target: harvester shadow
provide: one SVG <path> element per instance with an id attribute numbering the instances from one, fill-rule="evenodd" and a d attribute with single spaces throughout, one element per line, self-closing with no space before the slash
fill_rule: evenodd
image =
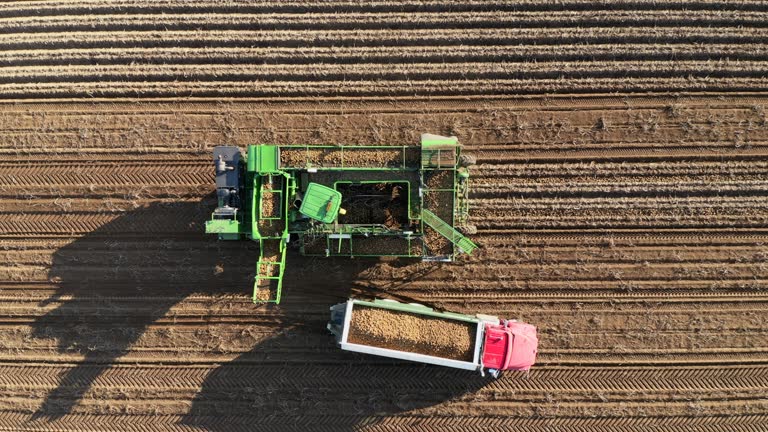
<path id="1" fill-rule="evenodd" d="M 253 268 L 254 257 L 258 255 L 258 248 L 244 244 L 237 248 L 223 248 L 215 239 L 202 235 L 202 225 L 215 205 L 215 197 L 210 195 L 199 202 L 156 203 L 130 211 L 56 251 L 53 258 L 48 280 L 58 286 L 56 294 L 39 305 L 50 310 L 33 323 L 33 336 L 43 343 L 54 339 L 58 352 L 75 364 L 60 379 L 57 387 L 48 394 L 40 407 L 33 415 L 33 419 L 53 420 L 71 412 L 99 377 L 121 357 L 127 354 L 152 324 L 163 318 L 176 303 L 195 293 L 240 293 L 252 274 L 223 270 L 220 263 L 225 262 L 231 267 Z"/>
<path id="2" fill-rule="evenodd" d="M 280 332 L 257 343 L 250 351 L 219 367 L 208 375 L 182 424 L 212 431 L 295 430 L 352 430 L 363 425 L 377 424 L 383 417 L 431 407 L 447 401 L 463 397 L 472 399 L 476 391 L 489 383 L 490 377 L 482 377 L 477 373 L 342 351 L 336 345 L 334 338 L 326 329 L 330 306 L 346 301 L 350 296 L 361 298 L 389 298 L 411 302 L 419 300 L 398 296 L 396 290 L 392 291 L 363 282 L 380 261 L 375 259 L 307 258 L 293 255 L 289 257 L 291 271 L 286 274 L 280 311 L 287 326 Z M 414 278 L 430 272 L 414 270 Z M 311 271 L 321 262 L 322 271 Z"/>
<path id="3" fill-rule="evenodd" d="M 255 242 L 221 242 L 203 233 L 203 224 L 216 204 L 213 194 L 198 202 L 156 203 L 127 212 L 111 222 L 59 249 L 54 255 L 48 279 L 58 287 L 55 295 L 39 304 L 49 311 L 34 322 L 32 336 L 43 344 L 53 340 L 64 361 L 71 365 L 31 418 L 50 422 L 73 412 L 102 374 L 129 356 L 140 358 L 144 344 L 155 347 L 160 337 L 145 339 L 173 315 L 173 306 L 194 294 L 246 294 L 253 280 L 258 248 Z M 325 328 L 330 306 L 353 296 L 366 298 L 383 297 L 409 302 L 415 300 L 396 293 L 399 282 L 378 286 L 362 283 L 380 262 L 376 259 L 315 258 L 301 257 L 292 250 L 284 283 L 282 304 L 273 308 L 253 304 L 254 313 L 263 311 L 288 324 L 276 334 L 256 343 L 249 351 L 209 373 L 182 423 L 212 430 L 232 429 L 253 430 L 255 423 L 268 430 L 292 429 L 325 422 L 336 430 L 350 429 L 369 418 L 426 408 L 476 391 L 489 382 L 475 373 L 397 361 L 341 351 Z M 407 260 L 392 265 L 406 274 L 401 281 L 424 278 L 432 269 Z"/>

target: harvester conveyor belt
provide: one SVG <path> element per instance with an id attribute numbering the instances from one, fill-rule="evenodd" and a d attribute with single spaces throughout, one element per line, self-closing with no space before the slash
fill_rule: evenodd
<path id="1" fill-rule="evenodd" d="M 471 254 L 477 247 L 473 242 L 464 236 L 435 214 L 428 210 L 424 209 L 422 212 L 422 218 L 425 223 L 454 244 L 467 254 Z"/>
<path id="2" fill-rule="evenodd" d="M 287 250 L 283 239 L 260 239 L 261 246 L 259 259 L 257 265 L 253 297 L 254 302 L 262 302 L 279 303 L 280 301 L 283 278 L 285 269 L 286 255 Z M 277 261 L 270 260 L 271 256 L 265 256 L 265 251 L 270 251 L 273 250 L 279 250 L 276 256 Z M 266 243 L 272 243 L 269 247 Z"/>

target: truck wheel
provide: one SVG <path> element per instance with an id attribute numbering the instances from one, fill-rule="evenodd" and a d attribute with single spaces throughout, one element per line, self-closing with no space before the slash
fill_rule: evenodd
<path id="1" fill-rule="evenodd" d="M 459 165 L 463 167 L 467 167 L 476 164 L 476 159 L 475 155 L 469 154 L 461 154 L 459 158 Z"/>
<path id="2" fill-rule="evenodd" d="M 466 225 L 464 226 L 458 227 L 459 230 L 462 234 L 467 235 L 473 235 L 477 234 L 477 227 L 474 225 Z"/>

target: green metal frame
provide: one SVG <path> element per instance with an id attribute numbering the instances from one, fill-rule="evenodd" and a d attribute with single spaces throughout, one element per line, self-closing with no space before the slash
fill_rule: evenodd
<path id="1" fill-rule="evenodd" d="M 264 243 L 266 241 L 276 241 L 260 239 L 260 254 L 256 269 L 257 275 L 255 278 L 252 299 L 253 303 L 272 303 L 279 304 L 281 299 L 281 293 L 284 274 L 285 270 L 286 254 L 287 249 L 283 240 L 276 240 L 280 242 L 279 251 L 280 261 L 276 262 L 270 261 L 263 261 L 263 251 L 266 250 Z M 266 300 L 258 298 L 258 293 L 259 289 L 258 285 L 261 280 L 267 280 L 271 281 L 276 280 L 277 285 L 275 288 L 275 297 Z M 272 269 L 275 265 L 279 266 L 277 276 L 258 276 L 263 264 L 269 270 L 265 273 L 272 274 Z"/>
<path id="2" fill-rule="evenodd" d="M 424 188 L 422 201 L 432 193 L 442 193 L 446 192 L 450 194 L 452 200 L 450 204 L 452 209 L 450 221 L 444 221 L 433 214 L 433 216 L 442 222 L 440 226 L 454 223 L 457 200 L 457 178 L 455 164 L 449 167 L 429 166 L 423 166 L 421 172 L 422 184 L 426 184 L 424 178 L 427 173 L 436 173 L 442 171 L 446 171 L 451 173 L 452 179 L 450 188 Z M 420 218 L 427 225 L 434 229 L 435 227 L 427 223 L 424 213 L 429 211 L 423 201 Z M 445 231 L 436 230 L 438 233 L 448 238 L 452 245 L 456 245 L 452 238 L 445 235 Z M 455 153 L 456 161 L 459 157 L 458 147 L 455 147 L 450 150 Z M 424 256 L 428 256 L 426 243 L 423 247 L 423 252 Z M 454 256 L 458 253 L 454 248 L 449 255 Z M 425 227 L 422 224 L 422 234 Z M 439 155 L 439 150 L 437 150 Z"/>
<path id="3" fill-rule="evenodd" d="M 341 194 L 334 188 L 330 188 L 321 184 L 315 183 L 309 183 L 302 202 L 299 212 L 304 215 L 311 218 L 327 224 L 332 223 L 337 217 L 340 209 L 342 198 Z"/>
<path id="4" fill-rule="evenodd" d="M 461 226 L 467 224 L 469 217 L 469 202 L 468 195 L 470 179 L 466 178 L 461 182 L 455 181 L 455 186 L 456 188 L 454 208 L 454 217 L 453 226 Z"/>
<path id="5" fill-rule="evenodd" d="M 279 146 L 273 145 L 249 145 L 248 148 L 246 169 L 247 167 L 247 172 L 253 172 L 261 174 L 276 173 L 279 171 Z"/>
<path id="6" fill-rule="evenodd" d="M 271 176 L 274 177 L 281 176 L 284 182 L 289 183 L 292 181 L 292 177 L 286 173 L 282 172 L 266 175 L 257 175 L 253 176 L 252 185 L 252 190 L 250 206 L 251 207 L 250 214 L 251 238 L 255 240 L 265 238 L 269 239 L 282 238 L 287 231 L 288 221 L 288 214 L 287 210 L 288 206 L 288 194 L 283 192 L 283 190 L 274 190 L 270 193 L 281 195 L 281 215 L 276 217 L 262 217 L 263 210 L 262 189 L 264 178 Z M 258 230 L 258 220 L 279 220 L 283 219 L 284 227 L 284 231 L 278 236 L 264 236 Z"/>
<path id="7" fill-rule="evenodd" d="M 469 203 L 468 194 L 469 180 L 468 175 L 460 182 L 458 168 L 461 157 L 461 146 L 455 137 L 437 137 L 433 139 L 421 139 L 421 172 L 422 184 L 426 173 L 433 171 L 447 170 L 452 172 L 452 189 L 425 189 L 423 193 L 428 194 L 434 192 L 451 192 L 453 198 L 451 220 L 447 221 L 442 220 L 426 208 L 422 208 L 422 220 L 466 253 L 470 254 L 477 246 L 468 239 L 456 231 L 453 227 L 467 224 L 469 213 Z M 454 152 L 453 163 L 446 165 L 441 164 L 443 152 Z M 459 252 L 454 249 L 451 256 L 456 256 Z M 425 216 L 425 212 L 429 212 L 432 217 Z M 425 244 L 424 254 L 427 253 Z M 451 230 L 445 229 L 446 225 Z M 437 163 L 432 163 L 436 159 Z M 428 223 L 428 219 L 433 224 Z"/>
<path id="8" fill-rule="evenodd" d="M 226 219 L 212 219 L 206 222 L 205 229 L 205 234 L 217 234 L 220 240 L 236 240 L 240 238 L 240 223 L 238 220 Z"/>
<path id="9" fill-rule="evenodd" d="M 249 146 L 249 151 L 247 167 L 266 167 L 265 173 L 256 173 L 248 170 L 246 175 L 252 176 L 251 182 L 250 205 L 250 238 L 259 241 L 260 247 L 259 258 L 256 265 L 256 273 L 252 298 L 255 303 L 279 303 L 281 298 L 282 283 L 284 274 L 287 249 L 285 245 L 289 236 L 288 227 L 288 201 L 294 178 L 289 174 L 282 171 L 273 171 L 274 165 L 270 163 L 261 164 L 257 160 L 252 162 L 251 154 L 265 154 L 269 157 L 277 152 L 270 151 L 266 153 L 256 150 L 261 146 Z M 270 176 L 274 178 L 280 177 L 282 182 L 282 188 L 270 190 L 270 194 L 280 194 L 280 207 L 279 216 L 263 217 L 263 184 Z M 283 227 L 279 235 L 264 235 L 259 230 L 259 224 L 261 220 L 282 221 Z M 273 298 L 265 300 L 258 298 L 259 283 L 265 280 L 276 280 L 275 294 Z M 278 243 L 278 253 L 280 257 L 279 261 L 265 261 L 264 251 L 272 249 L 265 247 L 265 242 L 271 242 Z M 274 265 L 279 265 L 277 276 L 271 276 Z M 262 265 L 268 270 L 261 274 Z"/>
<path id="10" fill-rule="evenodd" d="M 473 242 L 454 229 L 451 225 L 441 219 L 429 210 L 424 209 L 422 212 L 424 222 L 450 241 L 456 246 L 466 253 L 471 254 L 477 247 Z"/>
<path id="11" fill-rule="evenodd" d="M 382 228 L 376 225 L 340 224 L 326 224 L 325 229 L 321 227 L 321 229 L 310 234 L 325 237 L 326 248 L 330 253 L 322 254 L 317 254 L 305 252 L 303 240 L 301 251 L 304 256 L 339 256 L 362 257 L 378 257 L 382 256 L 395 257 L 418 257 L 424 254 L 412 254 L 412 243 L 416 238 L 416 236 L 404 236 Z M 384 237 L 388 236 L 402 238 L 407 241 L 407 247 L 408 253 L 404 254 L 392 253 L 358 254 L 354 252 L 354 236 L 375 235 L 380 237 Z M 377 184 L 381 183 L 400 184 L 406 185 L 407 191 L 408 215 L 409 219 L 418 219 L 421 217 L 413 212 L 413 208 L 411 204 L 411 187 L 410 182 L 404 181 L 376 180 L 368 180 L 364 181 L 337 181 L 333 183 L 334 190 L 338 190 L 338 184 Z M 344 241 L 349 241 L 349 253 L 342 254 L 341 251 Z M 349 235 L 349 238 L 330 238 L 331 234 L 340 236 Z M 330 251 L 335 249 L 338 252 L 332 253 Z"/>
<path id="12" fill-rule="evenodd" d="M 457 163 L 460 155 L 460 145 L 455 137 L 445 137 L 440 139 L 429 139 L 421 141 L 421 168 L 455 169 Z M 441 162 L 442 151 L 449 151 L 455 153 L 455 158 L 453 163 L 448 165 L 441 165 L 440 160 Z M 436 156 L 437 158 L 437 164 L 435 165 L 429 162 Z"/>

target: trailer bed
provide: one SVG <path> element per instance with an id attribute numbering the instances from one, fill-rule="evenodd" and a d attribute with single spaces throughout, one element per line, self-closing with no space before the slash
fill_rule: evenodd
<path id="1" fill-rule="evenodd" d="M 482 369 L 481 353 L 484 324 L 477 317 L 461 314 L 437 311 L 425 306 L 413 304 L 405 304 L 387 300 L 376 300 L 372 302 L 351 299 L 346 302 L 331 307 L 331 319 L 327 327 L 335 336 L 341 348 L 345 350 L 468 370 L 478 370 Z"/>
<path id="2" fill-rule="evenodd" d="M 451 320 L 441 318 L 385 309 L 361 306 L 356 306 L 351 318 L 348 342 L 358 344 L 422 354 L 462 361 L 472 361 L 473 357 L 477 324 L 471 322 Z"/>

